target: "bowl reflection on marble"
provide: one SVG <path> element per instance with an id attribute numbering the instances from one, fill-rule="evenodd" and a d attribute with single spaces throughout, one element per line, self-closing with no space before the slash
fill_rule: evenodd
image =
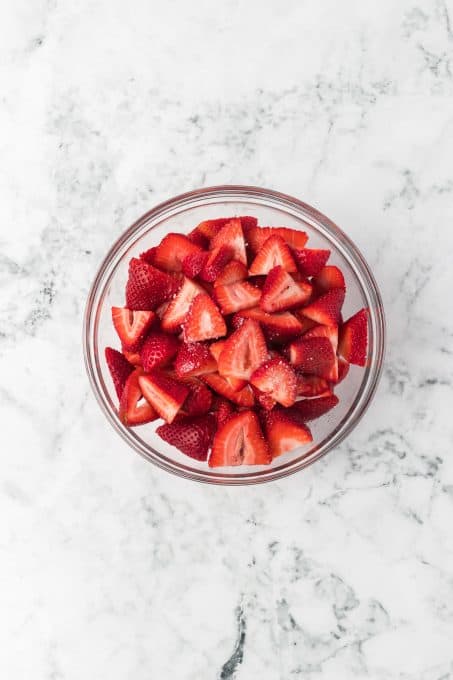
<path id="1" fill-rule="evenodd" d="M 100 267 L 89 293 L 84 322 L 84 349 L 87 372 L 96 397 L 105 415 L 125 442 L 148 460 L 168 471 L 194 480 L 219 484 L 250 484 L 274 480 L 307 467 L 333 449 L 351 432 L 366 410 L 375 392 L 382 368 L 385 340 L 385 325 L 381 298 L 374 278 L 364 259 L 353 243 L 333 222 L 313 208 L 294 198 L 277 192 L 247 186 L 221 186 L 194 191 L 178 196 L 155 207 L 133 224 L 111 248 Z M 104 356 L 105 346 L 118 347 L 118 341 L 111 320 L 111 306 L 123 303 L 129 260 L 156 244 L 169 232 L 186 233 L 201 221 L 221 216 L 242 214 L 256 216 L 261 226 L 286 226 L 306 231 L 309 236 L 308 247 L 331 249 L 329 264 L 339 265 L 345 277 L 347 292 L 342 315 L 347 318 L 364 306 L 370 308 L 368 358 L 366 367 L 351 366 L 348 377 L 335 388 L 340 401 L 332 411 L 310 424 L 313 436 L 311 444 L 280 456 L 267 466 L 209 469 L 207 464 L 192 460 L 159 438 L 154 431 L 159 421 L 135 428 L 127 428 L 118 418 L 116 397 Z"/>

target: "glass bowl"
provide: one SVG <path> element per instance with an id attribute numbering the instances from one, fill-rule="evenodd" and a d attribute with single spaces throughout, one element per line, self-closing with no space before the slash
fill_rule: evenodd
<path id="1" fill-rule="evenodd" d="M 353 429 L 364 414 L 376 390 L 382 367 L 385 342 L 385 324 L 382 302 L 375 280 L 364 258 L 349 238 L 328 218 L 313 208 L 297 199 L 274 191 L 244 186 L 220 186 L 193 191 L 176 197 L 153 208 L 134 223 L 112 246 L 101 265 L 89 292 L 84 321 L 84 354 L 87 371 L 95 395 L 104 414 L 124 441 L 144 457 L 166 471 L 191 479 L 214 484 L 251 484 L 275 480 L 307 467 L 336 447 Z M 308 247 L 331 249 L 329 263 L 340 266 L 345 277 L 347 292 L 343 310 L 345 319 L 363 307 L 370 308 L 368 357 L 366 368 L 351 366 L 348 376 L 335 388 L 340 401 L 332 411 L 310 424 L 314 442 L 277 457 L 270 466 L 236 467 L 210 469 L 207 464 L 192 460 L 159 438 L 154 431 L 159 421 L 133 428 L 125 427 L 118 417 L 116 396 L 104 356 L 105 346 L 120 347 L 111 319 L 111 306 L 124 304 L 124 292 L 130 258 L 157 244 L 169 231 L 186 233 L 203 220 L 230 215 L 249 215 L 257 217 L 261 226 L 285 226 L 306 231 L 309 236 Z"/>

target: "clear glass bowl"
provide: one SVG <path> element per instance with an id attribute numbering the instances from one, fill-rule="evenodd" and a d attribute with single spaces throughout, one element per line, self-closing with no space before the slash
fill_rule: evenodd
<path id="1" fill-rule="evenodd" d="M 333 449 L 351 432 L 365 412 L 375 392 L 381 372 L 385 345 L 385 325 L 382 301 L 374 278 L 365 260 L 354 244 L 333 222 L 313 208 L 297 199 L 274 191 L 244 186 L 220 186 L 195 191 L 178 196 L 155 207 L 133 224 L 112 246 L 101 265 L 89 293 L 84 322 L 84 354 L 87 371 L 94 392 L 104 414 L 125 442 L 148 460 L 167 471 L 190 479 L 217 484 L 251 484 L 275 480 L 307 467 Z M 186 233 L 202 220 L 231 215 L 249 215 L 257 217 L 261 226 L 285 226 L 306 231 L 309 236 L 308 247 L 331 249 L 330 263 L 338 265 L 344 273 L 347 289 L 342 315 L 347 318 L 364 306 L 370 308 L 368 361 L 365 368 L 352 366 L 346 378 L 335 390 L 341 401 L 331 412 L 309 424 L 314 438 L 311 444 L 280 456 L 267 466 L 210 469 L 207 464 L 192 460 L 159 438 L 155 432 L 156 422 L 134 428 L 126 428 L 118 418 L 116 396 L 104 356 L 105 346 L 120 347 L 111 320 L 111 306 L 123 304 L 129 259 L 155 245 L 170 231 Z"/>

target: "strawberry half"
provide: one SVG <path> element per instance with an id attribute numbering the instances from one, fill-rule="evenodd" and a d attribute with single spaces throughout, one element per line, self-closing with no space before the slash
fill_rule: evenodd
<path id="1" fill-rule="evenodd" d="M 308 375 L 304 375 L 300 372 L 296 370 L 297 384 L 297 396 L 301 396 L 307 398 L 330 395 L 331 391 L 327 380 L 318 376 Z"/>
<path id="2" fill-rule="evenodd" d="M 217 234 L 212 238 L 210 246 L 211 249 L 216 249 L 222 246 L 226 246 L 232 249 L 234 259 L 245 265 L 247 264 L 247 259 L 244 235 L 242 228 L 241 220 L 238 218 L 234 218 L 223 226 Z"/>
<path id="3" fill-rule="evenodd" d="M 210 467 L 245 465 L 265 465 L 271 462 L 271 455 L 267 444 L 262 433 L 257 415 L 253 411 L 247 410 L 232 417 L 216 432 L 208 462 Z"/>
<path id="4" fill-rule="evenodd" d="M 260 307 L 265 311 L 269 313 L 286 310 L 303 305 L 309 299 L 312 289 L 311 285 L 307 282 L 298 283 L 279 265 L 272 269 L 268 274 L 262 290 L 262 296 L 260 302 Z"/>
<path id="5" fill-rule="evenodd" d="M 203 280 L 207 282 L 214 282 L 224 269 L 227 264 L 232 260 L 234 252 L 230 246 L 225 244 L 218 247 L 210 252 L 201 272 L 200 277 Z"/>
<path id="6" fill-rule="evenodd" d="M 162 317 L 161 326 L 163 330 L 170 332 L 177 332 L 185 320 L 191 304 L 195 297 L 200 294 L 205 292 L 201 286 L 185 277 L 183 281 L 183 284 L 176 295 L 167 307 Z"/>
<path id="7" fill-rule="evenodd" d="M 361 366 L 365 366 L 367 355 L 368 333 L 368 316 L 369 312 L 367 308 L 363 308 L 343 324 L 341 328 L 339 346 L 339 353 L 347 362 Z"/>
<path id="8" fill-rule="evenodd" d="M 249 384 L 239 390 L 235 390 L 227 380 L 217 373 L 213 373 L 202 376 L 202 380 L 206 383 L 216 392 L 239 406 L 248 407 L 252 407 L 254 403 L 254 396 Z"/>
<path id="9" fill-rule="evenodd" d="M 161 371 L 155 369 L 148 374 L 139 376 L 138 381 L 144 397 L 153 407 L 162 418 L 168 422 L 172 422 L 183 404 L 189 393 L 188 387 L 180 382 L 169 376 Z"/>
<path id="10" fill-rule="evenodd" d="M 349 371 L 350 365 L 348 362 L 340 358 L 338 358 L 338 375 L 337 384 L 341 382 L 347 375 Z"/>
<path id="11" fill-rule="evenodd" d="M 190 380 L 184 381 L 185 385 L 189 388 L 189 393 L 184 402 L 182 409 L 185 414 L 193 416 L 203 415 L 209 412 L 212 404 L 212 393 L 205 384 L 196 380 L 192 379 Z"/>
<path id="12" fill-rule="evenodd" d="M 201 417 L 185 417 L 180 419 L 176 422 L 163 424 L 156 429 L 156 433 L 165 441 L 186 455 L 198 461 L 206 461 L 213 437 L 215 428 L 215 420 L 213 416 L 203 416 Z"/>
<path id="13" fill-rule="evenodd" d="M 297 268 L 288 246 L 280 236 L 275 235 L 268 238 L 263 245 L 256 256 L 251 265 L 249 271 L 250 275 L 257 275 L 268 274 L 270 270 L 279 265 L 286 271 L 291 272 L 296 272 Z"/>
<path id="14" fill-rule="evenodd" d="M 129 264 L 128 280 L 126 286 L 126 307 L 132 310 L 153 310 L 171 297 L 176 291 L 180 285 L 178 281 L 174 278 L 142 260 L 136 258 L 132 258 Z"/>
<path id="15" fill-rule="evenodd" d="M 218 430 L 235 412 L 233 406 L 229 400 L 216 394 L 213 398 L 212 408 L 216 420 L 217 428 Z"/>
<path id="16" fill-rule="evenodd" d="M 175 336 L 158 331 L 152 331 L 145 340 L 141 349 L 141 363 L 146 373 L 157 367 L 161 367 L 167 365 L 176 354 L 179 348 L 179 342 Z"/>
<path id="17" fill-rule="evenodd" d="M 301 372 L 319 376 L 329 380 L 333 369 L 335 365 L 336 358 L 329 340 L 325 337 L 321 337 L 305 339 L 305 335 L 304 337 L 293 342 L 289 348 L 289 353 L 291 364 L 298 367 Z"/>
<path id="18" fill-rule="evenodd" d="M 112 379 L 117 396 L 120 400 L 126 381 L 130 374 L 134 371 L 134 367 L 121 352 L 109 347 L 105 348 L 105 357 Z"/>
<path id="19" fill-rule="evenodd" d="M 304 277 L 315 276 L 323 269 L 330 255 L 330 250 L 320 249 L 297 249 L 293 251 L 293 256 L 296 262 L 299 271 Z"/>
<path id="20" fill-rule="evenodd" d="M 246 281 L 233 283 L 228 285 L 222 285 L 215 287 L 214 294 L 217 302 L 220 307 L 223 314 L 229 314 L 244 309 L 256 307 L 260 300 L 261 296 L 261 291 Z"/>
<path id="21" fill-rule="evenodd" d="M 248 243 L 253 254 L 257 254 L 269 237 L 277 235 L 281 237 L 291 248 L 302 249 L 309 238 L 305 232 L 285 227 L 253 227 L 248 230 L 247 235 Z"/>
<path id="22" fill-rule="evenodd" d="M 212 355 L 209 346 L 203 343 L 183 343 L 180 347 L 175 362 L 175 368 L 176 372 L 179 377 L 204 375 L 203 374 L 217 371 L 217 362 Z"/>
<path id="23" fill-rule="evenodd" d="M 127 308 L 112 307 L 112 321 L 116 331 L 121 341 L 123 347 L 130 351 L 134 352 L 140 348 L 147 333 L 155 318 L 154 312 L 150 311 L 134 311 Z"/>
<path id="24" fill-rule="evenodd" d="M 185 258 L 192 254 L 201 252 L 201 248 L 182 234 L 174 233 L 170 233 L 165 236 L 158 247 L 154 255 L 154 262 L 155 266 L 167 271 L 174 271 L 178 272 L 182 270 L 182 264 Z"/>
<path id="25" fill-rule="evenodd" d="M 335 288 L 341 288 L 345 289 L 345 282 L 344 277 L 341 271 L 338 267 L 329 265 L 322 268 L 322 269 L 316 276 L 313 281 L 316 288 L 321 294 Z"/>
<path id="26" fill-rule="evenodd" d="M 310 421 L 318 418 L 325 414 L 332 409 L 340 402 L 336 395 L 332 394 L 331 395 L 312 399 L 306 399 L 299 401 L 292 407 L 291 411 L 298 414 L 303 421 Z"/>
<path id="27" fill-rule="evenodd" d="M 209 257 L 209 253 L 205 251 L 199 251 L 187 255 L 182 262 L 182 270 L 184 275 L 189 278 L 194 278 L 200 274 L 207 261 Z"/>
<path id="28" fill-rule="evenodd" d="M 345 291 L 343 288 L 334 288 L 323 295 L 307 306 L 303 310 L 303 314 L 310 319 L 322 325 L 337 325 L 339 321 L 341 309 L 344 301 Z"/>
<path id="29" fill-rule="evenodd" d="M 227 285 L 241 281 L 247 280 L 248 275 L 248 271 L 245 265 L 240 262 L 236 260 L 231 260 L 223 269 L 221 273 L 217 276 L 213 286 Z"/>
<path id="30" fill-rule="evenodd" d="M 196 342 L 211 339 L 215 339 L 225 335 L 227 331 L 226 324 L 219 310 L 210 297 L 206 294 L 201 294 L 195 297 L 190 306 L 184 325 L 184 338 L 186 342 Z"/>
<path id="31" fill-rule="evenodd" d="M 250 379 L 251 384 L 257 388 L 262 392 L 269 395 L 276 401 L 282 405 L 288 407 L 294 404 L 297 394 L 297 380 L 295 372 L 289 364 L 281 357 L 276 357 L 264 362 L 261 366 L 254 371 Z"/>
<path id="32" fill-rule="evenodd" d="M 331 343 L 333 351 L 336 356 L 338 345 L 338 326 L 334 325 L 330 326 L 318 325 L 305 333 L 303 337 L 306 339 L 317 337 L 327 337 Z M 335 383 L 338 379 L 338 362 L 335 357 L 335 362 L 330 375 L 329 379 Z"/>
<path id="33" fill-rule="evenodd" d="M 247 319 L 241 327 L 232 333 L 228 339 L 226 340 L 218 359 L 218 371 L 223 377 L 230 376 L 248 381 L 254 370 L 266 360 L 268 353 L 265 339 L 259 324 L 255 321 L 251 319 Z"/>
<path id="34" fill-rule="evenodd" d="M 310 431 L 303 421 L 301 417 L 294 413 L 292 409 L 284 409 L 277 407 L 265 416 L 265 430 L 269 447 L 273 458 L 310 443 L 313 439 Z"/>
<path id="35" fill-rule="evenodd" d="M 158 415 L 156 411 L 148 401 L 143 398 L 143 393 L 139 381 L 143 373 L 142 368 L 137 368 L 131 373 L 126 382 L 121 396 L 120 403 L 119 416 L 122 422 L 128 426 L 133 426 L 147 423 L 157 419 Z"/>
<path id="36" fill-rule="evenodd" d="M 247 318 L 251 318 L 257 321 L 261 324 L 265 335 L 270 342 L 283 344 L 299 336 L 302 331 L 302 326 L 300 322 L 294 315 L 289 312 L 270 314 L 259 308 L 253 308 L 255 309 L 243 310 L 233 317 L 233 324 L 236 328 L 241 322 L 241 319 Z"/>

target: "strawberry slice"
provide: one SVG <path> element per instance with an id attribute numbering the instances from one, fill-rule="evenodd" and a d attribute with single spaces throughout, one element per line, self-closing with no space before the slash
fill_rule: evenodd
<path id="1" fill-rule="evenodd" d="M 265 416 L 265 431 L 269 447 L 273 458 L 310 443 L 313 439 L 310 431 L 299 416 L 291 409 L 283 409 L 277 407 Z"/>
<path id="2" fill-rule="evenodd" d="M 197 245 L 189 240 L 185 235 L 176 233 L 169 233 L 163 239 L 159 245 L 154 255 L 154 262 L 155 266 L 167 271 L 174 271 L 178 272 L 182 270 L 182 264 L 184 260 L 188 255 L 201 252 L 201 248 Z"/>
<path id="3" fill-rule="evenodd" d="M 301 324 L 301 334 L 305 334 L 309 330 L 313 328 L 318 324 L 314 321 L 304 316 L 303 313 L 304 309 L 303 308 L 299 310 L 294 310 L 293 312 Z"/>
<path id="4" fill-rule="evenodd" d="M 212 355 L 209 346 L 203 343 L 183 343 L 180 347 L 175 362 L 175 369 L 178 377 L 203 375 L 203 374 L 217 371 L 217 362 Z"/>
<path id="5" fill-rule="evenodd" d="M 127 359 L 129 363 L 133 364 L 135 366 L 141 366 L 141 359 L 140 352 L 133 352 L 126 350 L 123 346 L 122 348 L 122 352 L 126 359 Z"/>
<path id="6" fill-rule="evenodd" d="M 302 249 L 309 238 L 305 232 L 285 227 L 251 227 L 247 233 L 247 240 L 252 253 L 257 254 L 269 237 L 276 235 L 281 237 L 291 248 Z"/>
<path id="7" fill-rule="evenodd" d="M 268 355 L 266 343 L 264 336 L 259 324 L 252 319 L 247 319 L 241 327 L 232 333 L 228 339 L 226 340 L 218 359 L 218 370 L 221 376 L 230 376 L 248 381 L 254 370 L 264 362 Z"/>
<path id="8" fill-rule="evenodd" d="M 121 352 L 109 347 L 105 347 L 105 357 L 112 379 L 117 396 L 120 399 L 126 382 L 130 374 L 134 371 L 134 367 Z"/>
<path id="9" fill-rule="evenodd" d="M 298 367 L 301 372 L 319 376 L 329 380 L 335 364 L 336 358 L 331 343 L 328 338 L 322 337 L 318 337 L 306 339 L 304 337 L 294 341 L 289 348 L 289 352 L 291 364 Z"/>
<path id="10" fill-rule="evenodd" d="M 226 341 L 227 340 L 219 340 L 210 344 L 210 352 L 214 358 L 217 363 L 218 363 L 219 358 L 222 351 L 225 345 Z"/>
<path id="11" fill-rule="evenodd" d="M 257 275 L 268 274 L 270 270 L 279 265 L 286 271 L 291 272 L 296 272 L 297 268 L 288 246 L 281 236 L 273 235 L 268 238 L 263 245 L 256 256 L 251 265 L 249 271 L 250 275 Z"/>
<path id="12" fill-rule="evenodd" d="M 126 307 L 133 310 L 153 310 L 161 304 L 172 297 L 180 285 L 178 281 L 166 273 L 161 271 L 155 267 L 137 258 L 132 258 L 129 264 L 128 280 L 126 286 Z"/>
<path id="13" fill-rule="evenodd" d="M 141 349 L 141 363 L 146 373 L 157 367 L 161 367 L 167 365 L 176 354 L 179 348 L 179 342 L 175 336 L 158 331 L 153 331 L 146 338 Z"/>
<path id="14" fill-rule="evenodd" d="M 156 250 L 157 252 L 157 247 L 152 247 L 147 250 L 141 253 L 139 257 L 141 261 L 142 260 L 148 264 L 153 265 L 154 265 L 154 261 Z"/>
<path id="15" fill-rule="evenodd" d="M 336 356 L 338 345 L 338 326 L 336 325 L 328 326 L 318 325 L 305 333 L 303 337 L 306 339 L 317 337 L 324 337 L 328 338 L 332 345 L 333 352 Z M 338 362 L 335 357 L 335 362 L 329 379 L 335 383 L 338 379 Z"/>
<path id="16" fill-rule="evenodd" d="M 194 230 L 201 234 L 209 241 L 216 235 L 224 225 L 228 223 L 235 218 L 228 217 L 226 218 L 218 218 L 204 221 L 198 224 Z"/>
<path id="17" fill-rule="evenodd" d="M 354 364 L 361 366 L 366 366 L 368 335 L 368 316 L 369 312 L 367 308 L 363 308 L 342 325 L 340 334 L 339 351 L 340 356 L 348 362 Z"/>
<path id="18" fill-rule="evenodd" d="M 183 281 L 183 284 L 178 292 L 166 309 L 162 317 L 161 325 L 163 330 L 170 332 L 177 332 L 182 324 L 185 320 L 191 304 L 195 297 L 200 294 L 205 292 L 201 286 L 185 277 Z"/>
<path id="19" fill-rule="evenodd" d="M 324 293 L 335 288 L 341 288 L 345 289 L 345 282 L 344 277 L 341 271 L 338 267 L 329 265 L 322 268 L 320 272 L 315 276 L 313 283 L 320 294 Z"/>
<path id="20" fill-rule="evenodd" d="M 207 249 L 209 245 L 209 239 L 195 227 L 191 232 L 187 234 L 187 238 L 193 243 L 203 249 Z"/>
<path id="21" fill-rule="evenodd" d="M 336 395 L 332 394 L 331 395 L 310 399 L 304 399 L 298 402 L 292 407 L 291 412 L 297 413 L 304 422 L 313 420 L 318 418 L 325 414 L 332 409 L 340 402 Z"/>
<path id="22" fill-rule="evenodd" d="M 205 251 L 199 251 L 187 255 L 182 262 L 182 270 L 184 275 L 189 278 L 194 278 L 200 274 L 207 261 L 209 257 L 209 253 Z"/>
<path id="23" fill-rule="evenodd" d="M 139 376 L 138 381 L 144 397 L 153 407 L 162 418 L 168 422 L 172 422 L 183 404 L 189 393 L 188 387 L 168 375 L 157 369 L 153 369 L 149 374 Z"/>
<path id="24" fill-rule="evenodd" d="M 230 401 L 227 399 L 218 395 L 214 395 L 212 405 L 212 409 L 216 418 L 217 430 L 235 413 L 234 408 Z"/>
<path id="25" fill-rule="evenodd" d="M 253 411 L 247 410 L 232 417 L 216 432 L 208 462 L 210 467 L 245 465 L 265 465 L 271 463 L 271 457 L 268 446 L 263 436 L 257 415 Z"/>
<path id="26" fill-rule="evenodd" d="M 232 249 L 234 259 L 247 266 L 247 259 L 244 235 L 240 218 L 234 218 L 223 226 L 217 234 L 215 234 L 210 243 L 210 248 L 214 250 L 222 246 L 226 246 Z"/>
<path id="27" fill-rule="evenodd" d="M 277 402 L 271 395 L 264 392 L 252 385 L 252 389 L 256 400 L 260 407 L 266 411 L 272 410 L 275 406 Z"/>
<path id="28" fill-rule="evenodd" d="M 237 260 L 231 260 L 223 269 L 221 273 L 215 278 L 214 286 L 227 285 L 241 281 L 247 280 L 248 275 L 248 271 L 245 265 Z"/>
<path id="29" fill-rule="evenodd" d="M 297 396 L 300 396 L 308 398 L 320 396 L 330 395 L 331 393 L 328 382 L 326 379 L 311 375 L 303 375 L 300 371 L 296 371 L 297 383 Z"/>
<path id="30" fill-rule="evenodd" d="M 156 433 L 165 441 L 186 455 L 198 461 L 206 461 L 213 437 L 215 428 L 215 420 L 213 416 L 204 416 L 200 417 L 184 417 L 170 424 L 166 423 L 156 428 Z"/>
<path id="31" fill-rule="evenodd" d="M 248 318 L 252 318 L 260 323 L 263 329 L 265 335 L 270 342 L 279 343 L 285 343 L 299 336 L 302 331 L 302 326 L 300 322 L 294 315 L 289 312 L 270 314 L 259 308 L 253 308 L 255 309 L 243 310 L 233 317 L 233 326 L 236 327 L 241 323 L 241 319 Z"/>
<path id="32" fill-rule="evenodd" d="M 334 288 L 326 293 L 304 308 L 303 313 L 306 317 L 323 325 L 337 325 L 340 318 L 340 314 L 346 291 L 342 288 Z"/>
<path id="33" fill-rule="evenodd" d="M 279 265 L 272 269 L 268 274 L 262 292 L 262 296 L 260 302 L 260 307 L 265 311 L 269 313 L 286 310 L 303 305 L 309 299 L 312 289 L 311 285 L 307 282 L 298 283 Z"/>
<path id="34" fill-rule="evenodd" d="M 348 362 L 340 358 L 338 358 L 338 375 L 337 384 L 341 382 L 347 375 L 349 371 L 350 365 Z"/>
<path id="35" fill-rule="evenodd" d="M 256 307 L 260 300 L 261 296 L 261 291 L 246 281 L 233 283 L 228 285 L 222 285 L 215 287 L 214 294 L 217 302 L 220 307 L 223 314 L 229 314 L 244 309 Z"/>
<path id="36" fill-rule="evenodd" d="M 277 357 L 266 361 L 252 373 L 250 380 L 251 384 L 266 394 L 270 395 L 273 399 L 282 405 L 288 407 L 294 404 L 297 394 L 297 380 L 295 372 L 289 364 L 281 357 Z"/>
<path id="37" fill-rule="evenodd" d="M 157 419 L 158 415 L 156 411 L 149 402 L 144 399 L 141 387 L 139 381 L 143 373 L 142 368 L 137 368 L 131 373 L 126 382 L 121 396 L 119 414 L 120 419 L 126 426 L 133 426 L 147 423 Z"/>
<path id="38" fill-rule="evenodd" d="M 135 351 L 140 348 L 147 333 L 155 318 L 154 312 L 150 311 L 134 311 L 128 308 L 112 307 L 112 318 L 113 324 L 123 346 L 129 351 Z"/>
<path id="39" fill-rule="evenodd" d="M 196 296 L 191 303 L 183 328 L 185 342 L 196 342 L 210 339 L 214 339 L 225 335 L 227 331 L 226 324 L 219 310 L 210 297 L 206 294 L 201 294 Z"/>
<path id="40" fill-rule="evenodd" d="M 239 390 L 235 390 L 227 380 L 217 373 L 212 373 L 203 376 L 202 379 L 206 383 L 216 392 L 239 406 L 250 407 L 254 405 L 254 396 L 249 384 Z"/>
<path id="41" fill-rule="evenodd" d="M 227 264 L 232 260 L 234 252 L 232 248 L 226 244 L 225 245 L 221 245 L 210 252 L 201 272 L 200 277 L 207 282 L 214 282 L 224 269 Z"/>
<path id="42" fill-rule="evenodd" d="M 231 375 L 226 375 L 222 377 L 224 377 L 235 392 L 244 388 L 247 384 L 247 380 L 235 377 Z M 210 345 L 210 350 L 216 361 L 218 365 L 220 355 L 224 348 L 226 344 L 226 340 L 221 340 L 215 342 Z"/>
<path id="43" fill-rule="evenodd" d="M 182 409 L 185 414 L 193 416 L 203 415 L 209 412 L 212 404 L 212 393 L 205 384 L 195 379 L 191 379 L 189 380 L 184 380 L 184 384 L 189 388 L 189 393 L 183 404 Z"/>
<path id="44" fill-rule="evenodd" d="M 296 262 L 299 271 L 304 277 L 315 276 L 323 269 L 330 255 L 331 250 L 321 249 L 307 249 L 303 248 L 293 250 L 293 256 Z"/>

